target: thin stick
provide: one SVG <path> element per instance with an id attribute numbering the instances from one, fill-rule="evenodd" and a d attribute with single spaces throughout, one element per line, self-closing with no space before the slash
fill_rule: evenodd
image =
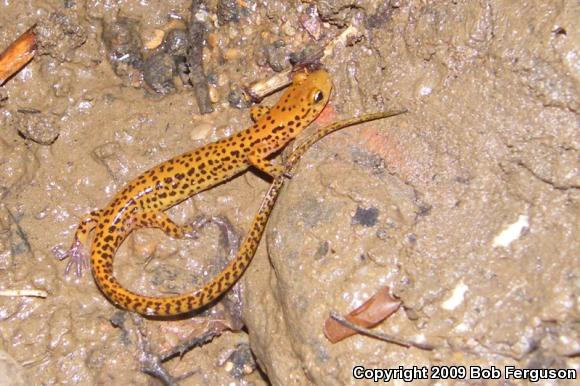
<path id="1" fill-rule="evenodd" d="M 20 289 L 22 290 L 0 290 L 0 296 L 5 297 L 35 297 L 46 298 L 48 297 L 48 293 L 46 291 L 40 290 L 24 289 Z"/>
<path id="2" fill-rule="evenodd" d="M 334 311 L 333 310 L 330 314 L 332 318 L 341 324 L 361 334 L 381 340 L 387 342 L 402 346 L 407 348 L 412 347 L 418 348 L 424 350 L 430 351 L 435 349 L 435 346 L 428 343 L 423 343 L 405 339 L 397 337 L 387 334 L 370 330 L 362 327 L 350 322 L 344 318 Z"/>

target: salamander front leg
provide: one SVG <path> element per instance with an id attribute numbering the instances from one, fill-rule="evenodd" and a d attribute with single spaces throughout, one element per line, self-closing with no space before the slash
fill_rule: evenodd
<path id="1" fill-rule="evenodd" d="M 292 178 L 293 176 L 288 170 L 286 166 L 274 164 L 261 155 L 265 152 L 260 151 L 260 148 L 258 148 L 250 153 L 249 152 L 248 159 L 249 163 L 257 169 L 269 175 L 272 179 L 276 179 L 278 176 L 283 175 L 288 178 Z"/>

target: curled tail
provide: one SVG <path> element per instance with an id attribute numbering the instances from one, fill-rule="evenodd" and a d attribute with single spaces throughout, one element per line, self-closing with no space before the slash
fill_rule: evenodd
<path id="1" fill-rule="evenodd" d="M 91 264 L 95 281 L 103 293 L 115 304 L 122 308 L 145 315 L 168 316 L 184 314 L 204 307 L 226 292 L 244 273 L 254 255 L 279 192 L 284 182 L 284 177 L 276 179 L 263 200 L 259 210 L 252 223 L 249 231 L 234 259 L 215 277 L 201 288 L 185 294 L 165 297 L 155 297 L 138 294 L 123 287 L 113 275 L 113 259 L 117 250 L 128 234 L 127 232 L 117 236 L 112 243 L 108 243 L 104 236 L 98 233 L 92 243 Z"/>

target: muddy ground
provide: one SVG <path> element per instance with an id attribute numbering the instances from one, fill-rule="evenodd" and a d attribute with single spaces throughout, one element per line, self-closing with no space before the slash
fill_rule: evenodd
<path id="1" fill-rule="evenodd" d="M 48 297 L 0 297 L 1 384 L 150 384 L 153 376 L 141 372 L 149 355 L 165 354 L 184 341 L 212 340 L 162 363 L 165 370 L 183 385 L 214 384 L 354 384 L 352 366 L 387 368 L 441 365 L 579 369 L 580 209 L 580 119 L 580 8 L 576 1 L 528 1 L 523 5 L 510 1 L 208 1 L 193 16 L 208 29 L 201 62 L 210 85 L 204 100 L 184 75 L 180 36 L 191 21 L 191 1 L 37 1 L 0 3 L 0 50 L 35 23 L 42 43 L 34 60 L 0 89 L 0 288 L 46 290 Z M 102 207 L 132 177 L 167 158 L 238 131 L 251 123 L 241 88 L 287 69 L 305 50 L 324 47 L 350 25 L 359 32 L 322 60 L 333 79 L 334 89 L 324 122 L 369 112 L 406 107 L 407 115 L 344 130 L 320 141 L 307 154 L 280 197 L 256 257 L 238 287 L 215 306 L 192 318 L 168 321 L 137 319 L 118 310 L 98 291 L 90 276 L 63 275 L 66 264 L 55 257 L 70 245 L 76 224 L 91 210 Z M 217 273 L 229 257 L 217 229 L 210 227 L 196 240 L 171 240 L 155 229 L 136 232 L 125 242 L 115 262 L 115 274 L 128 287 L 142 293 L 162 295 L 194 289 Z M 168 212 L 178 223 L 187 223 L 199 215 L 226 217 L 243 237 L 269 183 L 264 177 L 251 172 L 195 196 Z M 387 285 L 404 306 L 374 330 L 434 345 L 434 350 L 407 348 L 359 335 L 331 345 L 321 331 L 330 311 L 346 314 Z M 171 33 L 177 49 L 164 49 Z M 277 94 L 263 103 L 275 104 Z"/>

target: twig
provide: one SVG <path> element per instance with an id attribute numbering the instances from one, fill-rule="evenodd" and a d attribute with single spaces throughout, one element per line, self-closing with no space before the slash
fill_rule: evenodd
<path id="1" fill-rule="evenodd" d="M 26 289 L 23 289 L 19 290 L 0 290 L 0 296 L 5 297 L 34 297 L 47 298 L 48 294 L 46 291 L 40 290 Z"/>
<path id="2" fill-rule="evenodd" d="M 325 47 L 323 55 L 321 60 L 323 60 L 330 56 L 333 52 L 336 45 L 340 44 L 342 45 L 346 45 L 349 38 L 358 34 L 359 30 L 353 26 L 349 26 L 340 34 L 336 37 Z"/>
<path id="3" fill-rule="evenodd" d="M 164 362 L 177 356 L 183 356 L 187 352 L 193 348 L 202 346 L 212 341 L 216 337 L 222 335 L 224 329 L 220 328 L 216 328 L 206 331 L 203 335 L 194 338 L 186 342 L 181 343 L 173 348 L 169 351 L 159 356 L 160 361 Z"/>
<path id="4" fill-rule="evenodd" d="M 162 365 L 160 356 L 152 353 L 150 349 L 148 341 L 146 339 L 146 334 L 143 328 L 143 319 L 138 315 L 131 312 L 132 320 L 136 327 L 135 335 L 136 335 L 137 342 L 136 342 L 139 354 L 139 359 L 141 366 L 141 371 L 159 379 L 167 386 L 178 386 L 178 384 L 174 377 L 170 375 L 166 369 Z"/>
<path id="5" fill-rule="evenodd" d="M 381 340 L 387 342 L 399 345 L 407 348 L 412 347 L 430 351 L 436 347 L 428 343 L 417 342 L 396 337 L 391 335 L 378 332 L 375 332 L 357 325 L 348 321 L 333 310 L 330 314 L 333 319 L 347 327 L 358 332 L 358 333 Z"/>
<path id="6" fill-rule="evenodd" d="M 10 45 L 0 56 L 0 86 L 2 85 L 11 77 L 27 64 L 33 58 L 36 51 L 36 39 L 33 30 L 34 26 L 33 26 L 25 32 Z"/>
<path id="7" fill-rule="evenodd" d="M 264 97 L 286 86 L 291 83 L 291 74 L 293 70 L 291 69 L 276 74 L 267 80 L 257 81 L 244 90 L 248 95 L 252 101 L 257 102 L 261 101 Z M 334 49 L 337 44 L 341 44 L 345 45 L 347 41 L 350 37 L 359 33 L 358 29 L 354 26 L 350 26 L 328 43 L 325 47 L 320 61 L 324 60 L 332 54 Z M 300 66 L 302 64 L 297 62 L 296 66 Z"/>
<path id="8" fill-rule="evenodd" d="M 19 221 L 8 208 L 7 212 L 9 216 L 12 220 L 16 228 L 16 233 L 21 239 L 28 252 L 34 257 L 34 252 L 33 254 L 32 248 L 29 242 L 27 235 L 22 228 L 19 223 Z"/>
<path id="9" fill-rule="evenodd" d="M 207 114 L 213 112 L 213 109 L 209 95 L 209 88 L 206 75 L 205 76 L 203 65 L 203 46 L 206 39 L 205 23 L 197 20 L 195 16 L 200 2 L 194 1 L 192 5 L 191 19 L 188 28 L 188 46 L 186 58 L 190 73 L 189 76 L 193 87 L 199 110 L 201 114 Z"/>

